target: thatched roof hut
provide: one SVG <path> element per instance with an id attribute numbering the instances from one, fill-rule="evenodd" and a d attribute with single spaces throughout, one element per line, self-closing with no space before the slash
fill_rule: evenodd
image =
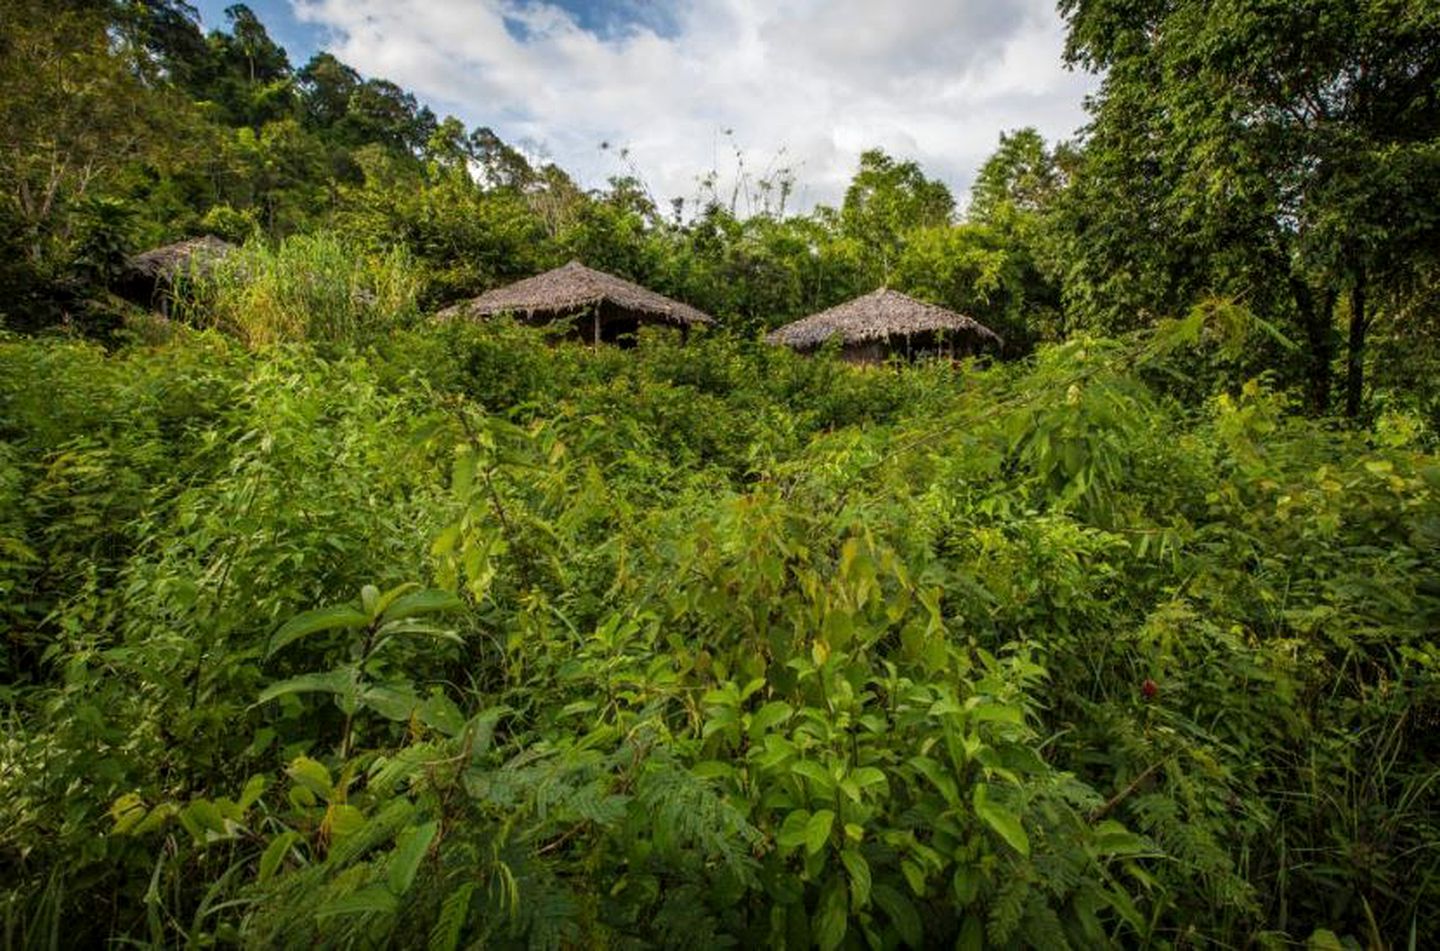
<path id="1" fill-rule="evenodd" d="M 209 273 L 220 260 L 236 250 L 236 246 L 213 236 L 205 235 L 157 248 L 135 255 L 128 259 L 115 288 L 120 295 L 141 305 L 158 307 L 167 312 L 178 277 Z"/>
<path id="2" fill-rule="evenodd" d="M 976 352 L 987 346 L 999 346 L 1003 342 L 998 335 L 974 319 L 887 288 L 882 288 L 872 293 L 806 317 L 772 331 L 765 339 L 768 343 L 785 345 L 802 352 L 814 350 L 836 336 L 841 339 L 842 357 L 853 362 L 879 362 L 894 352 L 908 356 L 929 353 L 957 356 Z"/>
<path id="3" fill-rule="evenodd" d="M 544 323 L 567 317 L 586 317 L 589 321 L 577 321 L 577 328 L 582 338 L 592 343 L 617 342 L 634 333 L 642 323 L 676 326 L 686 331 L 693 326 L 715 324 L 714 318 L 688 305 L 612 275 L 589 268 L 575 260 L 561 267 L 487 292 L 476 298 L 450 306 L 436 315 L 443 318 L 480 318 L 509 314 L 530 323 Z"/>

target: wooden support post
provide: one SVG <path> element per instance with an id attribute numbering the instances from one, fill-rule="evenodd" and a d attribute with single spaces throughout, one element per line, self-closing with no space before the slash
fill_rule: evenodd
<path id="1" fill-rule="evenodd" d="M 593 348 L 598 350 L 599 345 L 601 341 L 600 320 L 598 305 L 592 316 L 593 322 Z"/>

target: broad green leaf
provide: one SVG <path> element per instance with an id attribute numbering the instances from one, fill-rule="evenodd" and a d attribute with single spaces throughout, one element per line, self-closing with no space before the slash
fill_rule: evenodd
<path id="1" fill-rule="evenodd" d="M 766 682 L 765 678 L 759 677 L 751 680 L 741 689 L 740 698 L 742 701 L 748 698 L 765 686 Z"/>
<path id="2" fill-rule="evenodd" d="M 956 951 L 984 951 L 985 946 L 983 924 L 980 918 L 973 914 L 966 916 L 955 945 Z"/>
<path id="3" fill-rule="evenodd" d="M 850 778 L 862 789 L 867 789 L 873 786 L 883 787 L 884 793 L 888 795 L 888 781 L 883 771 L 875 767 L 861 767 L 850 773 Z"/>
<path id="4" fill-rule="evenodd" d="M 288 694 L 321 692 L 354 699 L 357 688 L 353 672 L 347 668 L 323 673 L 306 674 L 272 684 L 262 692 L 256 702 L 258 705 Z"/>
<path id="5" fill-rule="evenodd" d="M 817 762 L 810 760 L 802 760 L 794 763 L 790 766 L 791 773 L 806 779 L 815 784 L 817 794 L 822 796 L 829 797 L 835 788 L 835 782 L 832 776 Z"/>
<path id="6" fill-rule="evenodd" d="M 287 767 L 286 772 L 296 784 L 323 798 L 329 798 L 333 790 L 333 784 L 328 769 L 317 761 L 305 756 L 301 756 L 294 759 Z"/>
<path id="7" fill-rule="evenodd" d="M 361 602 L 362 608 L 368 619 L 373 620 L 378 614 L 378 603 L 380 599 L 379 589 L 374 584 L 365 584 L 361 590 Z"/>
<path id="8" fill-rule="evenodd" d="M 807 839 L 807 829 L 811 814 L 807 809 L 797 809 L 788 813 L 776 835 L 776 844 L 782 848 L 795 848 L 805 843 Z"/>
<path id="9" fill-rule="evenodd" d="M 453 524 L 439 532 L 431 546 L 431 555 L 442 556 L 448 555 L 453 551 L 461 533 L 461 525 Z"/>
<path id="10" fill-rule="evenodd" d="M 383 624 L 423 615 L 463 609 L 464 603 L 453 593 L 438 589 L 427 589 L 402 595 L 386 608 L 379 619 Z"/>
<path id="11" fill-rule="evenodd" d="M 813 854 L 821 850 L 826 844 L 833 828 L 834 814 L 831 810 L 823 809 L 815 812 L 806 823 L 804 837 L 807 852 Z"/>
<path id="12" fill-rule="evenodd" d="M 1323 928 L 1314 930 L 1306 941 L 1307 951 L 1343 951 L 1344 945 L 1332 931 Z"/>
<path id="13" fill-rule="evenodd" d="M 848 918 L 845 887 L 839 876 L 832 876 L 823 889 L 813 923 L 813 932 L 816 944 L 823 951 L 831 951 L 840 946 L 846 934 Z"/>
<path id="14" fill-rule="evenodd" d="M 465 729 L 465 721 L 463 715 L 453 701 L 442 693 L 435 692 L 421 703 L 417 710 L 417 714 L 421 722 L 445 736 L 456 737 Z"/>
<path id="15" fill-rule="evenodd" d="M 267 777 L 261 774 L 257 774 L 250 777 L 243 789 L 239 799 L 236 804 L 239 812 L 243 814 L 256 802 L 263 793 L 268 783 Z"/>
<path id="16" fill-rule="evenodd" d="M 710 707 L 736 707 L 741 702 L 734 684 L 727 684 L 723 687 L 713 688 L 705 693 L 700 700 L 703 706 Z"/>
<path id="17" fill-rule="evenodd" d="M 941 793 L 947 804 L 951 806 L 960 805 L 960 796 L 957 784 L 953 776 L 948 773 L 941 764 L 929 757 L 923 756 L 916 756 L 910 758 L 907 762 L 936 787 Z"/>
<path id="18" fill-rule="evenodd" d="M 179 806 L 172 802 L 166 801 L 158 804 L 135 826 L 130 831 L 136 836 L 143 835 L 160 828 L 179 813 Z"/>
<path id="19" fill-rule="evenodd" d="M 366 817 L 360 809 L 347 803 L 334 803 L 328 808 L 322 827 L 327 830 L 332 840 L 338 842 L 353 834 L 366 824 Z"/>
<path id="20" fill-rule="evenodd" d="M 963 707 L 952 698 L 946 697 L 935 702 L 931 706 L 928 712 L 930 716 L 935 717 L 960 714 L 964 712 Z"/>
<path id="21" fill-rule="evenodd" d="M 398 636 L 425 636 L 434 637 L 462 646 L 465 642 L 453 629 L 437 627 L 411 618 L 386 623 L 377 631 L 383 638 L 374 649 L 377 653 L 383 645 Z"/>
<path id="22" fill-rule="evenodd" d="M 952 889 L 956 903 L 961 907 L 967 907 L 974 901 L 977 896 L 985 874 L 979 867 L 966 863 L 959 863 L 952 878 Z"/>
<path id="23" fill-rule="evenodd" d="M 113 822 L 112 834 L 123 835 L 130 831 L 144 819 L 147 813 L 143 800 L 137 793 L 132 792 L 123 795 L 115 800 L 111 806 L 109 812 Z"/>
<path id="24" fill-rule="evenodd" d="M 299 834 L 290 830 L 286 830 L 274 838 L 263 852 L 259 864 L 257 883 L 263 884 L 270 880 L 279 869 L 290 850 L 300 839 Z"/>
<path id="25" fill-rule="evenodd" d="M 1029 841 L 1019 817 L 1006 808 L 990 801 L 987 796 L 985 783 L 975 786 L 974 805 L 976 815 L 1020 854 L 1028 856 L 1030 852 Z"/>
<path id="26" fill-rule="evenodd" d="M 849 876 L 852 897 L 854 906 L 857 910 L 869 905 L 872 883 L 871 872 L 867 861 L 857 848 L 847 847 L 840 852 L 841 860 Z"/>
<path id="27" fill-rule="evenodd" d="M 599 708 L 599 703 L 592 699 L 582 699 L 567 704 L 560 710 L 558 716 L 564 718 L 583 715 L 591 713 Z"/>
<path id="28" fill-rule="evenodd" d="M 782 701 L 772 701 L 761 707 L 751 718 L 749 733 L 753 741 L 760 738 L 765 732 L 789 719 L 793 712 L 793 708 L 789 704 Z"/>
<path id="29" fill-rule="evenodd" d="M 920 917 L 914 906 L 907 897 L 887 884 L 878 883 L 873 886 L 873 896 L 876 904 L 884 911 L 904 943 L 912 947 L 921 947 L 923 939 L 923 931 Z"/>
<path id="30" fill-rule="evenodd" d="M 512 711 L 509 707 L 502 705 L 483 710 L 468 721 L 464 728 L 467 735 L 467 745 L 470 749 L 472 757 L 478 758 L 489 751 L 493 743 L 496 725 L 501 718 Z"/>
<path id="31" fill-rule="evenodd" d="M 417 582 L 407 582 L 396 586 L 381 594 L 377 600 L 373 609 L 367 609 L 372 617 L 385 614 L 396 599 L 408 592 L 420 588 Z"/>
<path id="32" fill-rule="evenodd" d="M 926 872 L 918 862 L 906 857 L 900 864 L 902 874 L 914 895 L 923 896 L 927 890 L 926 877 Z"/>
<path id="33" fill-rule="evenodd" d="M 735 768 L 731 765 L 722 761 L 708 760 L 695 764 L 690 770 L 691 774 L 698 778 L 707 779 L 713 778 L 724 779 L 729 778 L 735 774 Z"/>
<path id="34" fill-rule="evenodd" d="M 1106 820 L 1098 825 L 1095 829 L 1094 847 L 1097 854 L 1110 856 L 1117 855 L 1133 855 L 1143 853 L 1153 848 L 1153 844 L 1144 837 L 1131 832 L 1120 823 L 1114 820 Z"/>
<path id="35" fill-rule="evenodd" d="M 477 455 L 472 449 L 463 449 L 457 455 L 452 466 L 452 492 L 458 498 L 463 500 L 468 496 L 473 485 L 474 477 L 477 465 Z"/>
<path id="36" fill-rule="evenodd" d="M 363 612 L 350 605 L 340 605 L 307 611 L 293 618 L 281 627 L 271 639 L 267 651 L 267 657 L 273 655 L 282 648 L 299 639 L 315 633 L 337 629 L 351 629 L 367 627 L 371 619 Z"/>
<path id="37" fill-rule="evenodd" d="M 181 812 L 182 823 L 188 818 L 205 831 L 224 835 L 229 831 L 225 820 L 215 803 L 205 799 L 198 799 L 189 803 Z M 191 822 L 185 822 L 187 828 L 191 828 Z"/>
<path id="38" fill-rule="evenodd" d="M 420 698 L 416 696 L 407 684 L 373 685 L 364 690 L 360 697 L 362 705 L 377 712 L 383 717 L 392 721 L 401 722 L 409 720 L 421 703 Z"/>
<path id="39" fill-rule="evenodd" d="M 989 702 L 983 702 L 974 706 L 969 712 L 972 721 L 990 721 L 1003 722 L 1022 726 L 1024 722 L 1023 711 L 1018 706 Z"/>
<path id="40" fill-rule="evenodd" d="M 399 897 L 408 891 L 432 841 L 438 829 L 438 824 L 434 821 L 405 829 L 397 836 L 395 849 L 392 854 L 387 872 L 387 882 L 391 891 Z"/>

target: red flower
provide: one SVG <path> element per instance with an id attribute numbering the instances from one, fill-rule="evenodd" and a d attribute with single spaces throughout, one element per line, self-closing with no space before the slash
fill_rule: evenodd
<path id="1" fill-rule="evenodd" d="M 1146 678 L 1141 687 L 1142 696 L 1147 700 L 1153 699 L 1158 693 L 1158 685 L 1152 678 Z"/>

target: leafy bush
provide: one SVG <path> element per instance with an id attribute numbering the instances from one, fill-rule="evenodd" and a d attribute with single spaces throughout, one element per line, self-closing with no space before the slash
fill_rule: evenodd
<path id="1" fill-rule="evenodd" d="M 357 346 L 247 348 L 212 332 L 113 353 L 67 342 L 0 340 L 0 559 L 7 728 L 0 754 L 0 912 L 12 943 L 104 940 L 253 946 L 674 944 L 1073 947 L 1354 941 L 1393 945 L 1440 930 L 1437 624 L 1440 610 L 1440 468 L 1418 423 L 1399 416 L 1370 436 L 1299 419 L 1261 381 L 1187 409 L 1154 385 L 1208 344 L 1207 311 L 1136 338 L 1075 340 L 1012 366 L 855 369 L 723 337 L 645 335 L 635 351 L 552 345 L 522 327 L 451 324 L 406 329 Z"/>

